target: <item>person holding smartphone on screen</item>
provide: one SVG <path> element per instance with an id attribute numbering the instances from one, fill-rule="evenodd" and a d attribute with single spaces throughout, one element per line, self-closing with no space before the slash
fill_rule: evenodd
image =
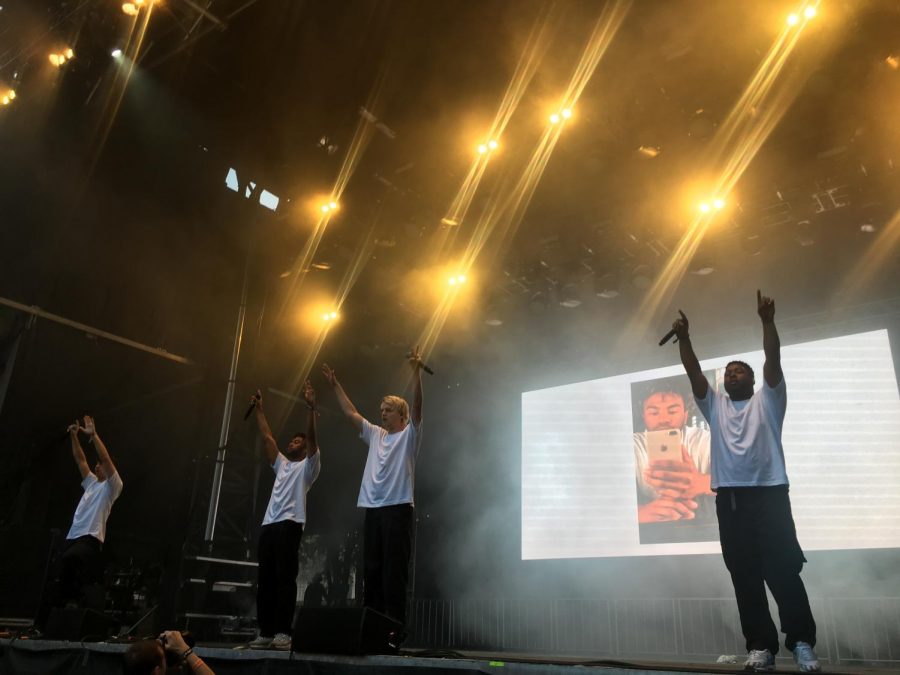
<path id="1" fill-rule="evenodd" d="M 792 515 L 781 433 L 786 410 L 786 387 L 781 365 L 780 342 L 774 321 L 775 303 L 757 291 L 757 312 L 762 322 L 764 359 L 762 387 L 756 392 L 753 368 L 741 361 L 732 361 L 725 366 L 724 394 L 712 388 L 702 371 L 691 343 L 688 318 L 679 309 L 680 317 L 673 324 L 679 346 L 681 360 L 689 378 L 696 404 L 709 423 L 711 436 L 711 489 L 715 491 L 720 540 L 725 564 L 731 574 L 748 654 L 745 669 L 761 672 L 774 670 L 779 644 L 777 630 L 769 612 L 765 586 L 769 587 L 777 604 L 786 647 L 792 651 L 798 667 L 802 672 L 818 672 L 821 668 L 815 651 L 816 627 L 800 572 L 806 561 L 798 541 Z"/>

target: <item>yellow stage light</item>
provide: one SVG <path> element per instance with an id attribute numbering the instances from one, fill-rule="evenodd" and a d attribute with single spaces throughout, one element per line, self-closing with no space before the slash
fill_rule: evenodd
<path id="1" fill-rule="evenodd" d="M 337 318 L 338 316 L 337 312 L 333 311 L 332 311 L 330 315 L 330 318 L 333 320 Z"/>
<path id="2" fill-rule="evenodd" d="M 709 204 L 705 202 L 704 202 L 699 205 L 699 210 L 703 213 L 709 213 L 711 209 L 711 208 Z"/>
<path id="3" fill-rule="evenodd" d="M 804 10 L 804 15 L 808 20 L 816 16 L 817 12 L 816 8 L 813 6 L 807 6 Z"/>
<path id="4" fill-rule="evenodd" d="M 560 118 L 559 114 L 555 113 L 554 113 L 550 115 L 549 120 L 552 124 L 556 124 L 560 122 Z"/>
<path id="5" fill-rule="evenodd" d="M 325 213 L 329 212 L 329 206 L 326 204 L 324 204 L 320 207 L 322 212 Z"/>
<path id="6" fill-rule="evenodd" d="M 121 8 L 123 12 L 127 15 L 132 16 L 136 16 L 138 13 L 138 8 L 134 3 L 130 2 L 125 2 L 127 3 L 122 4 Z"/>
<path id="7" fill-rule="evenodd" d="M 75 55 L 74 56 L 74 52 L 72 48 L 67 48 L 64 54 L 67 59 L 73 59 Z"/>
<path id="8" fill-rule="evenodd" d="M 2 99 L 2 104 L 4 105 L 8 105 L 10 102 L 10 98 L 7 96 L 3 96 Z"/>
<path id="9" fill-rule="evenodd" d="M 716 198 L 718 199 L 713 200 L 713 205 L 716 210 L 720 210 L 724 208 L 725 204 L 724 200 L 720 198 Z"/>
<path id="10" fill-rule="evenodd" d="M 572 114 L 572 112 L 570 109 L 566 108 L 561 111 L 561 114 L 563 118 L 567 119 L 571 118 Z"/>
<path id="11" fill-rule="evenodd" d="M 457 281 L 456 277 L 450 277 L 448 280 L 448 284 L 452 286 L 456 285 Z"/>
<path id="12" fill-rule="evenodd" d="M 792 13 L 787 17 L 787 21 L 788 25 L 793 26 L 798 24 L 799 20 L 799 18 L 797 14 Z"/>
<path id="13" fill-rule="evenodd" d="M 459 275 L 458 278 L 458 282 L 461 283 L 465 283 L 466 279 L 466 276 L 464 275 Z"/>
<path id="14" fill-rule="evenodd" d="M 48 56 L 50 62 L 55 66 L 60 67 L 64 62 L 64 58 L 61 59 L 61 55 L 53 53 Z"/>
<path id="15" fill-rule="evenodd" d="M 14 100 L 16 98 L 16 94 L 15 90 L 10 89 L 7 94 L 10 100 Z"/>
<path id="16" fill-rule="evenodd" d="M 493 150 L 497 148 L 498 144 L 496 140 L 489 140 L 488 145 L 489 149 Z"/>
<path id="17" fill-rule="evenodd" d="M 338 205 L 335 201 L 331 201 L 328 205 L 331 211 L 332 210 L 337 210 L 338 206 Z"/>

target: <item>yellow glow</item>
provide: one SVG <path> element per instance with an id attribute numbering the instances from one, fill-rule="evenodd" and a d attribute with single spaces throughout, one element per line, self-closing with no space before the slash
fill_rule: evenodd
<path id="1" fill-rule="evenodd" d="M 787 17 L 787 21 L 788 25 L 793 26 L 798 24 L 799 22 L 799 18 L 797 14 L 792 13 Z"/>
<path id="2" fill-rule="evenodd" d="M 134 3 L 128 2 L 123 4 L 122 4 L 121 8 L 123 12 L 127 15 L 132 16 L 136 16 L 138 13 L 138 8 Z"/>
<path id="3" fill-rule="evenodd" d="M 713 205 L 715 209 L 720 210 L 724 208 L 725 204 L 724 200 L 720 198 L 718 198 L 713 201 Z"/>
<path id="4" fill-rule="evenodd" d="M 552 124 L 556 124 L 560 122 L 560 118 L 559 114 L 555 113 L 554 113 L 550 115 L 549 120 Z"/>
<path id="5" fill-rule="evenodd" d="M 65 55 L 67 59 L 73 59 L 75 55 L 74 56 L 74 52 L 72 48 L 67 48 L 66 52 L 65 50 Z"/>
<path id="6" fill-rule="evenodd" d="M 337 210 L 338 206 L 337 202 L 333 201 L 332 200 L 329 204 L 330 209 L 333 210 Z"/>
<path id="7" fill-rule="evenodd" d="M 458 276 L 458 279 L 459 283 L 465 283 L 466 280 L 466 276 L 462 274 Z"/>
<path id="8" fill-rule="evenodd" d="M 709 213 L 711 209 L 711 208 L 709 204 L 705 202 L 704 202 L 699 205 L 699 210 L 703 213 Z"/>
<path id="9" fill-rule="evenodd" d="M 483 154 L 487 153 L 488 149 L 488 148 L 486 144 L 480 144 L 477 149 L 478 149 L 479 154 Z"/>
<path id="10" fill-rule="evenodd" d="M 492 150 L 496 149 L 498 146 L 498 144 L 496 140 L 490 140 L 488 144 L 488 147 Z"/>
<path id="11" fill-rule="evenodd" d="M 571 118 L 572 114 L 572 112 L 570 109 L 566 108 L 561 111 L 561 114 L 563 118 L 567 119 Z"/>
<path id="12" fill-rule="evenodd" d="M 50 63 L 58 67 L 65 61 L 61 61 L 60 54 L 53 53 L 48 56 Z"/>
<path id="13" fill-rule="evenodd" d="M 15 90 L 10 89 L 8 93 L 7 94 L 10 100 L 14 100 L 16 98 L 16 94 Z"/>
<path id="14" fill-rule="evenodd" d="M 10 102 L 10 98 L 7 96 L 3 96 L 2 100 L 2 104 L 4 105 L 8 105 Z"/>
<path id="15" fill-rule="evenodd" d="M 816 8 L 813 6 L 807 6 L 804 10 L 804 15 L 808 20 L 816 16 L 817 12 Z"/>
<path id="16" fill-rule="evenodd" d="M 900 60 L 897 56 L 889 55 L 885 60 L 888 66 L 895 70 L 900 69 Z"/>
<path id="17" fill-rule="evenodd" d="M 448 284 L 452 286 L 456 285 L 457 281 L 456 277 L 450 277 L 448 280 Z"/>

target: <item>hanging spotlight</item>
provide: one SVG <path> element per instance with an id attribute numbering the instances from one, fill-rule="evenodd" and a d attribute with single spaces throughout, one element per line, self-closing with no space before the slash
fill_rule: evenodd
<path id="1" fill-rule="evenodd" d="M 720 210 L 724 208 L 725 204 L 724 200 L 720 198 L 717 198 L 713 200 L 713 206 L 716 210 Z"/>
<path id="2" fill-rule="evenodd" d="M 558 124 L 560 121 L 560 115 L 556 113 L 554 113 L 550 115 L 549 120 L 552 124 Z"/>
<path id="3" fill-rule="evenodd" d="M 816 16 L 817 12 L 816 8 L 813 6 L 807 6 L 804 10 L 804 15 L 808 20 Z"/>
<path id="4" fill-rule="evenodd" d="M 788 15 L 787 20 L 788 25 L 793 26 L 797 25 L 799 22 L 799 16 L 796 14 L 791 13 L 793 14 Z"/>
<path id="5" fill-rule="evenodd" d="M 72 48 L 67 48 L 64 53 L 65 57 L 70 60 L 74 58 L 75 54 Z"/>
<path id="6" fill-rule="evenodd" d="M 561 111 L 562 118 L 568 119 L 572 117 L 572 113 L 571 109 L 566 108 Z"/>
<path id="7" fill-rule="evenodd" d="M 119 59 L 122 57 L 123 53 L 121 49 L 119 48 L 114 48 L 116 49 L 112 50 L 111 55 L 114 59 Z"/>
<path id="8" fill-rule="evenodd" d="M 60 54 L 55 53 L 51 53 L 48 57 L 51 64 L 57 67 L 61 66 L 64 62 L 64 57 L 62 60 Z"/>
<path id="9" fill-rule="evenodd" d="M 488 148 L 486 144 L 480 144 L 477 149 L 479 154 L 486 154 L 488 150 Z"/>
<path id="10" fill-rule="evenodd" d="M 707 202 L 703 202 L 699 205 L 698 209 L 699 207 L 700 212 L 705 214 L 711 212 L 711 208 L 710 206 Z"/>
<path id="11" fill-rule="evenodd" d="M 492 139 L 488 142 L 488 146 L 490 150 L 494 150 L 498 147 L 498 143 L 497 141 Z"/>
<path id="12" fill-rule="evenodd" d="M 138 13 L 138 9 L 135 3 L 127 2 L 121 5 L 122 11 L 127 15 L 132 16 L 136 16 Z"/>

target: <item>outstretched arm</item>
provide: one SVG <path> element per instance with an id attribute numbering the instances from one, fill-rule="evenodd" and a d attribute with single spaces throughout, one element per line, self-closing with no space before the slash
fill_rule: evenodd
<path id="1" fill-rule="evenodd" d="M 422 377 L 421 379 L 422 363 L 418 345 L 412 352 L 409 358 L 409 363 L 413 369 L 414 391 L 412 406 L 410 412 L 410 417 L 411 421 L 416 429 L 420 426 L 422 419 L 423 396 Z"/>
<path id="2" fill-rule="evenodd" d="M 780 346 L 780 339 L 774 322 L 775 304 L 772 298 L 762 296 L 759 288 L 757 294 L 758 314 L 761 319 L 763 327 L 763 345 L 765 356 L 765 361 L 763 371 L 765 382 L 771 388 L 776 387 L 783 380 L 783 373 L 781 365 Z"/>
<path id="3" fill-rule="evenodd" d="M 79 427 L 77 422 L 68 427 L 73 458 L 80 472 L 82 481 L 91 472 L 79 440 L 77 435 Z"/>
<path id="4" fill-rule="evenodd" d="M 690 341 L 689 328 L 689 322 L 685 314 L 679 309 L 680 318 L 672 324 L 678 339 L 680 358 L 691 383 L 692 391 L 695 397 L 703 400 L 707 395 L 709 384 L 703 373 Z"/>
<path id="5" fill-rule="evenodd" d="M 258 428 L 263 440 L 263 444 L 267 460 L 270 465 L 274 465 L 279 451 L 263 410 L 261 391 L 257 390 L 256 394 L 251 398 L 251 402 L 255 402 L 254 410 Z"/>
<path id="6" fill-rule="evenodd" d="M 85 415 L 84 419 L 85 425 L 84 430 L 89 436 L 98 454 L 100 463 L 107 477 L 113 476 L 117 470 L 107 449 L 96 430 L 95 422 L 91 416 Z"/>
<path id="7" fill-rule="evenodd" d="M 323 363 L 322 367 L 322 371 L 327 381 L 333 388 L 341 408 L 345 415 L 357 430 L 361 432 L 363 419 L 349 398 L 336 378 L 335 372 L 328 365 Z"/>
<path id="8" fill-rule="evenodd" d="M 308 408 L 308 417 L 306 435 L 306 456 L 310 457 L 316 454 L 319 450 L 317 443 L 316 428 L 316 423 L 317 411 L 315 391 L 308 379 L 304 385 L 303 396 Z"/>

